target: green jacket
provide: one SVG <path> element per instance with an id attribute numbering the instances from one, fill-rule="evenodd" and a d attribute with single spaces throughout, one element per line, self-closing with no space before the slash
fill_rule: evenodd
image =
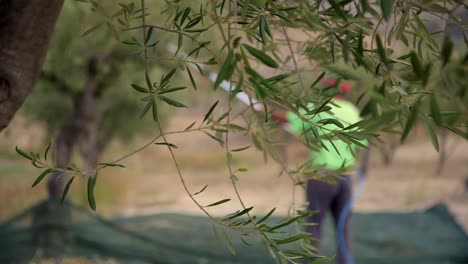
<path id="1" fill-rule="evenodd" d="M 331 123 L 323 126 L 323 128 L 316 126 L 318 133 L 321 137 L 323 144 L 328 148 L 328 152 L 324 147 L 311 151 L 310 157 L 314 165 L 321 165 L 328 169 L 335 170 L 344 167 L 350 167 L 354 165 L 356 158 L 355 153 L 360 147 L 355 144 L 349 144 L 335 137 L 332 139 L 333 145 L 324 135 L 329 133 L 328 129 L 336 130 L 340 128 Z M 353 124 L 361 120 L 358 109 L 350 102 L 343 100 L 337 100 L 333 99 L 327 104 L 332 108 L 328 111 L 313 115 L 315 114 L 307 115 L 307 111 L 301 109 L 299 112 L 303 117 L 308 118 L 311 122 L 316 123 L 321 120 L 330 118 L 337 119 L 345 126 Z M 288 115 L 288 122 L 291 128 L 294 133 L 301 134 L 306 131 L 311 134 L 313 133 L 310 129 L 311 124 L 304 122 L 300 117 L 293 113 L 289 112 Z M 311 110 L 315 108 L 314 104 L 310 103 L 307 107 Z M 359 141 L 365 145 L 367 145 L 367 141 Z M 333 146 L 334 145 L 339 153 L 339 155 Z"/>

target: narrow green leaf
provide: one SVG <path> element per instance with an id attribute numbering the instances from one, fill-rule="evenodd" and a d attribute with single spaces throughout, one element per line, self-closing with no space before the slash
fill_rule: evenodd
<path id="1" fill-rule="evenodd" d="M 324 111 L 325 108 L 326 110 L 327 104 L 334 98 L 332 97 L 329 98 L 322 103 L 318 108 L 314 109 L 312 109 L 312 111 L 306 113 L 309 114 L 314 114 L 314 118 L 317 113 L 320 113 Z"/>
<path id="2" fill-rule="evenodd" d="M 87 195 L 89 204 L 92 209 L 92 210 L 96 211 L 96 204 L 94 194 L 94 190 L 97 178 L 97 170 L 95 170 L 93 175 L 88 177 L 87 187 Z"/>
<path id="3" fill-rule="evenodd" d="M 407 119 L 407 121 L 405 125 L 404 130 L 401 136 L 400 141 L 403 142 L 406 138 L 411 130 L 417 118 L 419 109 L 419 104 L 421 103 L 417 102 L 412 108 Z"/>
<path id="4" fill-rule="evenodd" d="M 305 23 L 311 28 L 315 30 L 318 28 L 319 29 L 324 31 L 328 31 L 329 30 L 326 26 L 317 15 L 312 12 L 311 12 L 308 10 L 304 10 L 303 18 Z"/>
<path id="5" fill-rule="evenodd" d="M 273 214 L 276 209 L 277 208 L 274 208 L 272 209 L 263 217 L 258 221 L 257 220 L 257 224 L 259 224 L 265 221 Z"/>
<path id="6" fill-rule="evenodd" d="M 312 84 L 310 87 L 312 88 L 319 82 L 321 81 L 319 80 L 322 80 L 326 73 L 327 72 L 322 72 Z"/>
<path id="7" fill-rule="evenodd" d="M 179 6 L 177 6 L 175 12 L 175 16 L 173 22 L 175 25 L 176 23 L 174 22 L 177 22 L 180 17 L 183 13 L 183 11 L 179 10 Z"/>
<path id="8" fill-rule="evenodd" d="M 425 122 L 425 124 L 427 132 L 431 139 L 431 142 L 434 147 L 434 148 L 438 153 L 439 151 L 439 144 L 436 132 L 435 133 L 434 127 L 430 119 L 426 119 Z"/>
<path id="9" fill-rule="evenodd" d="M 431 65 L 433 65 L 429 63 L 427 64 L 426 64 L 425 68 L 424 68 L 422 84 L 423 84 L 423 87 L 427 87 L 426 86 L 429 80 L 431 69 Z"/>
<path id="10" fill-rule="evenodd" d="M 323 67 L 332 72 L 339 75 L 345 79 L 348 80 L 357 80 L 357 81 L 361 80 L 362 76 L 363 75 L 358 74 L 354 71 L 352 71 L 344 67 L 334 64 L 325 64 L 327 65 L 323 65 Z"/>
<path id="11" fill-rule="evenodd" d="M 436 124 L 440 124 L 442 123 L 442 119 L 440 113 L 440 109 L 436 99 L 436 96 L 433 94 L 432 93 L 430 97 L 430 101 L 431 115 L 432 117 L 436 123 Z"/>
<path id="12" fill-rule="evenodd" d="M 178 146 L 172 143 L 166 142 L 158 142 L 153 144 L 158 145 L 163 145 L 174 148 L 178 148 Z"/>
<path id="13" fill-rule="evenodd" d="M 277 62 L 268 55 L 262 51 L 255 48 L 246 44 L 243 44 L 243 47 L 246 48 L 249 53 L 266 65 L 273 68 L 278 68 L 279 64 L 278 66 Z"/>
<path id="14" fill-rule="evenodd" d="M 242 238 L 240 238 L 243 243 L 248 246 L 251 246 L 251 244 L 247 242 L 244 238 L 240 237 Z"/>
<path id="15" fill-rule="evenodd" d="M 195 125 L 196 121 L 193 122 L 188 126 L 183 130 L 186 131 L 190 129 Z"/>
<path id="16" fill-rule="evenodd" d="M 75 177 L 76 176 L 72 176 L 67 183 L 63 192 L 61 199 L 61 203 L 63 203 L 69 190 L 72 183 Z"/>
<path id="17" fill-rule="evenodd" d="M 231 122 L 228 126 L 227 123 L 225 126 L 231 131 L 237 131 L 235 132 L 244 131 L 248 130 L 246 128 L 236 124 L 232 123 Z"/>
<path id="18" fill-rule="evenodd" d="M 314 137 L 316 140 L 320 140 L 320 134 L 318 132 L 317 128 L 314 126 L 312 126 L 310 127 Z M 308 134 L 303 134 L 306 135 Z"/>
<path id="19" fill-rule="evenodd" d="M 337 127 L 344 128 L 344 126 L 339 120 L 331 118 L 325 118 L 327 119 L 323 119 L 318 122 L 324 125 L 333 124 L 337 126 Z"/>
<path id="20" fill-rule="evenodd" d="M 131 84 L 132 88 L 137 91 L 143 93 L 149 93 L 149 90 L 140 86 L 136 84 Z"/>
<path id="21" fill-rule="evenodd" d="M 274 239 L 276 245 L 286 244 L 294 242 L 298 240 L 302 239 L 308 235 L 305 234 L 301 234 L 294 236 L 285 238 L 283 239 Z"/>
<path id="22" fill-rule="evenodd" d="M 361 142 L 352 137 L 351 135 L 347 133 L 343 133 L 335 132 L 334 134 L 338 135 L 342 135 L 342 136 L 346 137 L 346 140 L 355 145 L 362 148 L 366 148 L 367 146 L 363 143 L 365 142 Z"/>
<path id="23" fill-rule="evenodd" d="M 233 214 L 222 219 L 222 221 L 228 221 L 239 217 L 246 214 L 251 211 L 254 207 L 253 206 L 251 207 L 246 208 L 239 212 Z"/>
<path id="24" fill-rule="evenodd" d="M 15 149 L 17 153 L 26 158 L 30 160 L 34 159 L 33 158 L 32 156 L 26 153 L 23 150 L 19 149 L 16 145 Z"/>
<path id="25" fill-rule="evenodd" d="M 222 15 L 224 8 L 224 7 L 226 0 L 222 0 L 222 2 L 220 6 L 220 15 Z"/>
<path id="26" fill-rule="evenodd" d="M 268 252 L 273 259 L 277 261 L 278 257 L 276 253 L 272 248 L 270 245 L 266 245 Z"/>
<path id="27" fill-rule="evenodd" d="M 161 78 L 160 83 L 161 86 L 163 86 L 172 78 L 176 71 L 176 68 L 173 68 L 167 75 L 163 75 Z"/>
<path id="28" fill-rule="evenodd" d="M 431 47 L 431 45 L 438 47 L 438 44 L 437 44 L 432 36 L 432 35 L 428 30 L 425 23 L 420 19 L 420 16 L 415 13 L 413 13 L 413 18 L 416 23 L 417 23 L 418 27 L 418 33 L 420 33 L 421 39 L 423 39 L 428 43 L 426 43 L 428 47 Z"/>
<path id="29" fill-rule="evenodd" d="M 55 172 L 55 170 L 50 168 L 47 169 L 40 174 L 36 179 L 32 185 L 32 189 L 33 188 L 41 182 L 45 177 L 46 176 L 50 173 Z"/>
<path id="30" fill-rule="evenodd" d="M 247 146 L 245 147 L 239 148 L 231 150 L 229 151 L 234 152 L 239 152 L 247 149 L 251 147 L 252 146 Z"/>
<path id="31" fill-rule="evenodd" d="M 335 43 L 333 40 L 331 43 L 331 49 L 332 61 L 334 65 L 336 62 L 336 52 Z"/>
<path id="32" fill-rule="evenodd" d="M 101 165 L 109 167 L 118 167 L 125 168 L 125 166 L 121 164 L 115 163 L 98 163 L 98 165 Z"/>
<path id="33" fill-rule="evenodd" d="M 266 31 L 267 23 L 265 18 L 262 14 L 259 18 L 259 33 L 261 40 L 262 43 L 265 44 L 266 44 L 267 39 L 266 38 Z"/>
<path id="34" fill-rule="evenodd" d="M 338 15 L 346 21 L 347 21 L 347 20 L 346 16 L 344 12 L 341 8 L 339 4 L 334 0 L 329 0 L 329 2 Z"/>
<path id="35" fill-rule="evenodd" d="M 210 65 L 214 65 L 218 64 L 218 60 L 217 62 L 216 58 L 210 58 L 207 62 L 206 60 L 206 64 Z M 205 75 L 203 71 L 200 66 L 201 65 L 196 64 L 195 65 L 197 68 L 200 74 L 200 75 L 204 76 Z"/>
<path id="36" fill-rule="evenodd" d="M 147 35 L 146 33 L 145 45 L 147 45 L 152 35 L 153 29 L 153 27 L 150 27 L 148 30 Z"/>
<path id="37" fill-rule="evenodd" d="M 285 254 L 296 256 L 302 258 L 319 258 L 319 256 L 317 255 L 312 254 L 307 252 L 295 250 L 286 249 L 281 251 Z M 315 262 L 309 263 L 312 264 L 319 264 L 314 261 Z"/>
<path id="38" fill-rule="evenodd" d="M 195 82 L 192 74 L 189 67 L 187 67 L 187 71 L 189 76 L 190 81 L 195 91 L 196 89 L 197 91 L 197 87 L 196 82 Z"/>
<path id="39" fill-rule="evenodd" d="M 445 37 L 444 42 L 442 47 L 441 52 L 442 65 L 445 66 L 450 59 L 452 53 L 453 47 L 453 43 L 450 39 L 449 37 Z"/>
<path id="40" fill-rule="evenodd" d="M 47 162 L 48 153 L 51 146 L 51 141 L 49 141 L 48 146 L 46 148 L 44 155 L 44 160 L 46 160 Z"/>
<path id="41" fill-rule="evenodd" d="M 149 74 L 146 70 L 145 75 L 145 76 L 149 92 L 150 90 L 151 92 L 153 88 L 151 79 L 150 78 Z"/>
<path id="42" fill-rule="evenodd" d="M 181 33 L 179 33 L 178 36 L 177 51 L 176 49 L 175 56 L 178 53 L 183 44 L 183 34 Z"/>
<path id="43" fill-rule="evenodd" d="M 420 79 L 424 78 L 423 74 L 424 72 L 423 68 L 417 54 L 415 52 L 411 52 L 411 56 L 410 57 L 412 66 L 415 73 Z"/>
<path id="44" fill-rule="evenodd" d="M 164 96 L 159 96 L 157 97 L 170 105 L 180 108 L 186 108 L 188 107 L 184 104 L 177 101 Z"/>
<path id="45" fill-rule="evenodd" d="M 224 230 L 223 228 L 222 232 L 223 230 L 223 233 L 226 243 L 228 247 L 228 248 L 233 255 L 236 255 L 236 252 L 234 247 L 232 243 L 227 235 Z"/>
<path id="46" fill-rule="evenodd" d="M 325 135 L 326 139 L 327 139 L 334 149 L 337 154 L 341 157 L 342 157 L 341 153 L 340 152 L 336 146 L 333 140 L 330 139 L 326 133 Z"/>
<path id="47" fill-rule="evenodd" d="M 283 73 L 285 74 L 281 74 L 268 78 L 267 81 L 271 83 L 276 83 L 281 81 L 287 78 L 292 74 L 289 73 Z"/>
<path id="48" fill-rule="evenodd" d="M 229 111 L 228 111 L 224 113 L 216 120 L 216 123 L 218 123 L 222 120 L 226 118 L 229 114 Z"/>
<path id="49" fill-rule="evenodd" d="M 201 190 L 191 195 L 194 196 L 195 196 L 203 192 L 204 190 L 205 192 L 205 190 L 208 186 L 209 185 L 205 185 Z"/>
<path id="50" fill-rule="evenodd" d="M 216 80 L 214 84 L 214 87 L 215 89 L 220 85 L 223 80 L 229 80 L 232 75 L 233 71 L 234 71 L 235 65 L 233 58 L 233 56 L 234 56 L 232 51 L 229 51 L 229 52 L 219 72 Z"/>
<path id="51" fill-rule="evenodd" d="M 264 15 L 261 15 L 259 18 L 259 33 L 261 40 L 263 44 L 266 44 L 267 40 L 266 34 L 267 35 L 271 38 L 272 38 L 272 34 L 271 32 L 269 23 L 267 19 Z"/>
<path id="52" fill-rule="evenodd" d="M 184 29 L 186 30 L 187 29 L 191 28 L 195 26 L 201 22 L 202 18 L 202 16 L 197 16 L 197 17 L 193 19 L 186 25 Z"/>
<path id="53" fill-rule="evenodd" d="M 301 218 L 301 216 L 297 216 L 292 218 L 291 218 L 279 224 L 268 229 L 268 232 L 271 232 L 280 228 L 288 225 L 296 221 Z"/>
<path id="54" fill-rule="evenodd" d="M 342 50 L 343 58 L 346 64 L 347 62 L 348 64 L 349 58 L 349 54 L 350 48 L 349 37 L 347 37 L 342 43 Z"/>
<path id="55" fill-rule="evenodd" d="M 212 221 L 212 226 L 214 235 L 217 242 L 217 244 L 221 245 L 222 243 L 222 242 L 217 231 L 217 229 L 213 222 Z"/>
<path id="56" fill-rule="evenodd" d="M 158 122 L 158 114 L 156 102 L 154 100 L 150 101 L 152 102 L 152 107 L 151 105 L 152 111 L 152 115 L 153 119 L 157 124 Z"/>
<path id="57" fill-rule="evenodd" d="M 224 142 L 223 140 L 205 131 L 203 131 L 203 132 L 213 139 L 217 141 L 221 144 L 225 143 Z"/>
<path id="58" fill-rule="evenodd" d="M 165 89 L 159 92 L 158 94 L 164 94 L 173 92 L 186 89 L 188 87 L 184 86 L 181 86 L 177 87 L 173 87 Z"/>
<path id="59" fill-rule="evenodd" d="M 442 125 L 442 126 L 450 130 L 451 131 L 464 139 L 467 139 L 468 141 L 468 133 L 467 133 L 465 129 L 465 131 L 458 129 L 455 127 L 443 124 Z"/>
<path id="60" fill-rule="evenodd" d="M 82 37 L 86 36 L 90 34 L 100 27 L 101 25 L 102 27 L 103 23 L 99 23 L 101 24 L 98 24 L 94 26 L 93 26 L 81 34 Z"/>
<path id="61" fill-rule="evenodd" d="M 388 64 L 387 56 L 386 55 L 386 51 L 379 34 L 377 34 L 376 37 L 376 42 L 379 55 L 380 59 L 384 64 Z"/>
<path id="62" fill-rule="evenodd" d="M 228 202 L 232 199 L 227 198 L 225 199 L 223 199 L 213 203 L 206 206 L 204 207 L 211 207 L 226 203 L 227 202 Z"/>
<path id="63" fill-rule="evenodd" d="M 232 154 L 228 151 L 227 153 L 226 151 L 226 156 L 228 163 L 228 164 L 232 164 L 232 159 L 233 161 Z"/>
<path id="64" fill-rule="evenodd" d="M 384 17 L 387 22 L 391 16 L 392 13 L 393 3 L 395 1 L 391 0 L 380 0 L 380 3 L 383 16 Z"/>
<path id="65" fill-rule="evenodd" d="M 160 40 L 156 41 L 152 43 L 147 45 L 147 47 L 154 47 L 161 41 L 158 41 Z"/>
<path id="66" fill-rule="evenodd" d="M 219 101 L 218 99 L 210 108 L 207 113 L 206 113 L 202 122 L 203 123 L 209 118 L 216 107 L 218 105 Z"/>
<path id="67" fill-rule="evenodd" d="M 140 119 L 144 117 L 149 110 L 153 105 L 154 100 L 155 99 L 151 98 L 150 99 L 146 104 L 144 108 L 140 114 Z"/>
<path id="68" fill-rule="evenodd" d="M 185 21 L 188 17 L 189 13 L 191 12 L 191 8 L 190 7 L 186 7 L 188 8 L 185 8 L 183 15 L 182 14 L 180 25 L 183 25 Z"/>

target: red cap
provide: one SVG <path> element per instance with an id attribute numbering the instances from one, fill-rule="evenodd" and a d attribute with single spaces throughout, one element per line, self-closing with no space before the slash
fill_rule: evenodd
<path id="1" fill-rule="evenodd" d="M 324 87 L 326 88 L 332 86 L 336 84 L 337 80 L 333 78 L 324 78 L 321 82 Z M 340 92 L 343 93 L 348 92 L 352 90 L 352 86 L 349 83 L 345 82 L 340 82 Z"/>

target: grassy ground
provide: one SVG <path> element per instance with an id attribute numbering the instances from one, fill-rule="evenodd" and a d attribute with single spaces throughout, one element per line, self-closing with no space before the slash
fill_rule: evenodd
<path id="1" fill-rule="evenodd" d="M 360 211 L 382 211 L 409 210 L 424 207 L 440 201 L 446 201 L 462 223 L 468 230 L 468 219 L 467 196 L 464 192 L 464 182 L 468 175 L 468 143 L 453 137 L 449 138 L 449 157 L 442 175 L 436 175 L 437 154 L 426 137 L 414 136 L 410 142 L 397 148 L 394 160 L 391 165 L 385 166 L 378 152 L 373 153 L 366 187 L 355 208 Z M 128 169 L 113 168 L 104 171 L 97 185 L 98 212 L 105 215 L 128 215 L 161 211 L 171 211 L 200 213 L 183 189 L 170 156 L 164 146 L 154 146 L 130 158 L 124 162 Z M 179 149 L 174 149 L 184 177 L 191 192 L 196 192 L 207 184 L 208 188 L 198 198 L 201 204 L 208 204 L 226 197 L 233 198 L 231 202 L 216 208 L 215 214 L 229 213 L 240 208 L 230 182 L 223 149 L 214 141 L 202 133 L 195 134 L 171 136 L 168 141 L 178 144 Z M 20 120 L 15 122 L 8 132 L 1 135 L 0 142 L 0 220 L 6 219 L 31 205 L 39 199 L 45 197 L 45 183 L 34 189 L 29 187 L 40 172 L 14 154 L 14 146 L 19 145 L 26 149 L 38 149 L 44 141 L 42 129 L 36 126 L 27 128 Z M 234 154 L 234 167 L 247 167 L 249 171 L 236 174 L 239 178 L 239 191 L 248 206 L 255 206 L 256 212 L 265 212 L 276 206 L 279 213 L 286 214 L 292 202 L 298 205 L 303 204 L 303 189 L 293 186 L 290 179 L 285 175 L 280 175 L 281 167 L 273 162 L 265 163 L 260 152 L 252 148 L 240 154 Z M 145 143 L 144 138 L 125 146 L 115 143 L 106 151 L 103 160 L 108 161 L 125 154 Z M 307 158 L 307 152 L 292 138 L 288 144 L 287 152 L 288 162 L 291 168 L 300 161 Z M 73 200 L 81 204 L 86 205 L 85 179 L 75 180 L 72 192 Z M 185 127 L 193 121 L 190 117 L 179 116 L 170 126 L 175 129 Z M 247 137 L 237 136 L 231 141 L 235 148 L 251 144 Z"/>

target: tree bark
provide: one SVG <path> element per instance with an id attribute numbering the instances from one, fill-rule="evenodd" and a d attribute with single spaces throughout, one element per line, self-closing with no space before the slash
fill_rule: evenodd
<path id="1" fill-rule="evenodd" d="M 88 125 L 86 130 L 86 134 L 84 140 L 84 148 L 82 152 L 82 157 L 86 164 L 87 169 L 89 170 L 97 166 L 99 158 L 112 137 L 111 135 L 106 135 L 106 137 L 102 137 L 99 132 L 102 121 L 102 109 L 99 108 L 99 106 L 96 106 L 96 112 L 93 118 Z"/>
<path id="2" fill-rule="evenodd" d="M 97 71 L 98 63 L 97 58 L 93 57 L 88 60 L 87 75 L 87 80 L 85 84 L 83 93 L 77 95 L 74 99 L 74 109 L 72 114 L 65 123 L 56 139 L 57 157 L 57 162 L 56 166 L 59 168 L 66 168 L 70 163 L 74 148 L 87 128 L 89 122 L 93 120 L 93 116 L 96 111 L 96 99 L 93 97 L 97 86 Z M 61 179 L 63 173 L 55 173 L 48 181 L 49 198 L 60 199 L 64 189 L 65 180 Z"/>
<path id="3" fill-rule="evenodd" d="M 0 132 L 7 126 L 14 115 L 26 98 L 31 92 L 33 85 L 39 74 L 47 49 L 54 27 L 62 6 L 64 0 L 0 0 Z"/>

